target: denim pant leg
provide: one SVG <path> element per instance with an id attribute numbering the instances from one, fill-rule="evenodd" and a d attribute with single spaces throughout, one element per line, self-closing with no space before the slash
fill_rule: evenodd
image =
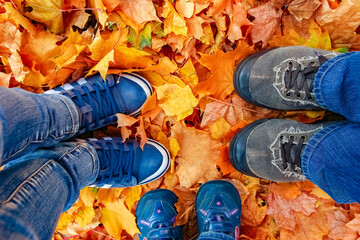
<path id="1" fill-rule="evenodd" d="M 34 240 L 46 240 L 52 237 L 61 213 L 71 207 L 77 199 L 82 188 L 94 182 L 98 174 L 99 168 L 99 161 L 95 149 L 86 143 L 62 142 L 53 147 L 44 149 L 38 149 L 20 158 L 18 163 L 6 168 L 0 173 L 0 240 L 7 240 L 29 239 Z"/>
<path id="2" fill-rule="evenodd" d="M 337 203 L 349 203 L 356 202 L 360 203 L 360 124 L 345 121 L 331 125 L 323 129 L 310 138 L 308 143 L 304 149 L 302 156 L 302 169 L 306 177 L 317 185 L 330 195 Z"/>
<path id="3" fill-rule="evenodd" d="M 314 82 L 314 91 L 315 97 L 319 104 L 325 108 L 342 115 L 349 120 L 360 123 L 360 52 L 350 52 L 338 56 L 328 61 L 322 65 L 316 75 Z"/>
<path id="4" fill-rule="evenodd" d="M 68 98 L 59 94 L 36 94 L 17 88 L 8 89 L 0 87 L 0 165 L 5 164 L 11 160 L 18 158 L 38 148 L 53 146 L 59 142 L 75 135 L 79 128 L 79 120 L 80 116 L 75 104 Z"/>
<path id="5" fill-rule="evenodd" d="M 205 233 L 201 233 L 197 239 L 198 240 L 235 240 L 235 238 L 229 235 L 223 233 L 215 232 L 203 232 Z"/>

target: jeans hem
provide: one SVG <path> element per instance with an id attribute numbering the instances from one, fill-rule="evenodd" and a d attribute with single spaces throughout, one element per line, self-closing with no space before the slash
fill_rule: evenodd
<path id="1" fill-rule="evenodd" d="M 333 58 L 326 62 L 321 66 L 316 74 L 313 85 L 313 90 L 315 97 L 316 100 L 319 104 L 322 107 L 329 110 L 333 110 L 328 106 L 325 101 L 321 90 L 321 86 L 325 77 L 326 77 L 327 72 L 331 70 L 332 67 L 336 65 L 339 61 L 341 61 L 345 58 L 347 58 L 356 53 L 357 52 L 349 52 L 337 56 Z"/>
<path id="2" fill-rule="evenodd" d="M 324 128 L 318 132 L 312 137 L 311 137 L 305 147 L 301 157 L 302 165 L 302 170 L 305 177 L 311 181 L 312 181 L 309 170 L 309 162 L 311 158 L 313 153 L 316 149 L 319 143 L 328 135 L 339 128 L 349 123 L 347 122 L 349 121 L 343 121 L 341 122 L 335 123 L 331 125 Z"/>

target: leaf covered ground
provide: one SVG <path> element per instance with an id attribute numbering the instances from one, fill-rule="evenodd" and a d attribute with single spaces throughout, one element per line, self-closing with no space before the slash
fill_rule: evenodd
<path id="1" fill-rule="evenodd" d="M 118 128 L 112 127 L 95 131 L 93 136 L 137 136 L 144 143 L 150 138 L 157 140 L 168 148 L 172 156 L 171 169 L 161 179 L 147 185 L 123 189 L 109 189 L 87 188 L 82 190 L 78 201 L 66 212 L 62 214 L 53 239 L 136 239 L 137 228 L 134 214 L 137 202 L 143 194 L 153 189 L 164 188 L 173 190 L 180 199 L 176 205 L 179 214 L 175 224 L 184 226 L 184 239 L 195 239 L 197 235 L 196 220 L 194 205 L 196 193 L 202 183 L 215 179 L 224 179 L 233 183 L 239 191 L 243 206 L 241 225 L 241 239 L 293 240 L 314 239 L 360 239 L 360 204 L 337 204 L 325 193 L 311 182 L 277 183 L 245 176 L 234 170 L 229 161 L 227 151 L 231 137 L 240 129 L 255 120 L 266 117 L 290 118 L 307 123 L 334 116 L 328 112 L 288 112 L 272 111 L 253 106 L 245 102 L 233 92 L 232 77 L 236 64 L 248 55 L 264 49 L 281 46 L 300 45 L 343 52 L 360 50 L 360 1 L 356 0 L 134 0 L 10 0 L 0 2 L 0 87 L 19 87 L 39 93 L 63 83 L 75 81 L 81 77 L 99 73 L 103 76 L 109 73 L 137 72 L 149 80 L 154 87 L 155 92 L 147 101 L 139 117 L 133 118 L 119 114 Z"/>

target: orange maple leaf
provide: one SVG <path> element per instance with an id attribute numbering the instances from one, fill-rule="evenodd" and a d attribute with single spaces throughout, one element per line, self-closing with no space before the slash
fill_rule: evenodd
<path id="1" fill-rule="evenodd" d="M 199 93 L 212 94 L 219 99 L 223 99 L 227 96 L 232 93 L 234 89 L 233 84 L 233 75 L 235 68 L 235 63 L 240 60 L 244 58 L 248 55 L 254 52 L 253 47 L 250 47 L 247 43 L 243 41 L 239 41 L 237 48 L 232 52 L 225 53 L 221 50 L 217 50 L 214 55 L 209 55 L 203 54 L 199 61 L 202 65 L 208 68 L 211 72 L 212 76 L 205 81 L 199 83 L 196 87 Z"/>

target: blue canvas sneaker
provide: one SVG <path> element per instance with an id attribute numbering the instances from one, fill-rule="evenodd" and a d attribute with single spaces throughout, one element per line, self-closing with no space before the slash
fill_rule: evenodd
<path id="1" fill-rule="evenodd" d="M 139 234 L 140 240 L 182 240 L 182 235 L 181 226 L 174 227 L 174 223 L 176 219 L 177 213 L 174 205 L 177 201 L 177 197 L 172 191 L 165 189 L 156 189 L 158 190 L 153 190 L 144 194 L 138 203 L 136 211 L 136 221 L 141 234 Z"/>
<path id="2" fill-rule="evenodd" d="M 225 239 L 227 238 L 232 239 L 234 238 L 238 240 L 240 228 L 240 220 L 242 207 L 241 206 L 241 200 L 237 189 L 229 182 L 221 180 L 213 180 L 215 181 L 210 181 L 202 185 L 199 190 L 196 197 L 196 210 L 198 222 L 199 235 L 199 239 Z"/>
<path id="3" fill-rule="evenodd" d="M 166 148 L 156 141 L 149 139 L 142 150 L 140 147 L 140 143 L 135 139 L 128 139 L 123 143 L 121 138 L 104 137 L 99 139 L 91 138 L 86 140 L 86 142 L 94 147 L 98 155 L 100 163 L 100 168 L 98 176 L 94 183 L 91 184 L 90 187 L 100 187 L 104 188 L 117 187 L 128 187 L 145 184 L 158 179 L 166 173 L 170 165 L 170 156 Z"/>
<path id="4" fill-rule="evenodd" d="M 288 47 L 284 47 L 263 51 L 249 56 L 241 61 L 236 68 L 233 78 L 234 87 L 237 94 L 243 99 L 252 104 L 265 108 L 281 110 L 321 109 L 321 107 L 315 98 L 313 91 L 313 85 L 316 73 L 322 64 L 328 60 L 340 54 L 340 53 L 300 46 L 292 46 Z"/>
<path id="5" fill-rule="evenodd" d="M 293 120 L 277 119 L 261 119 L 250 124 L 240 130 L 232 139 L 230 143 L 229 152 L 230 160 L 235 169 L 244 174 L 255 177 L 281 182 L 290 182 L 306 180 L 306 178 L 302 171 L 301 156 L 304 149 L 310 138 L 316 133 L 326 127 L 336 122 L 325 122 L 314 124 L 304 124 Z"/>
<path id="6" fill-rule="evenodd" d="M 121 113 L 134 116 L 139 114 L 143 105 L 152 92 L 151 86 L 145 79 L 138 75 L 130 73 L 119 75 L 111 74 L 107 75 L 105 81 L 101 77 L 100 75 L 95 75 L 86 79 L 82 78 L 74 83 L 64 85 L 45 92 L 47 94 L 61 94 L 70 98 L 76 105 L 80 113 L 80 125 L 78 133 L 79 134 L 113 124 L 117 122 L 117 118 L 115 114 Z"/>

